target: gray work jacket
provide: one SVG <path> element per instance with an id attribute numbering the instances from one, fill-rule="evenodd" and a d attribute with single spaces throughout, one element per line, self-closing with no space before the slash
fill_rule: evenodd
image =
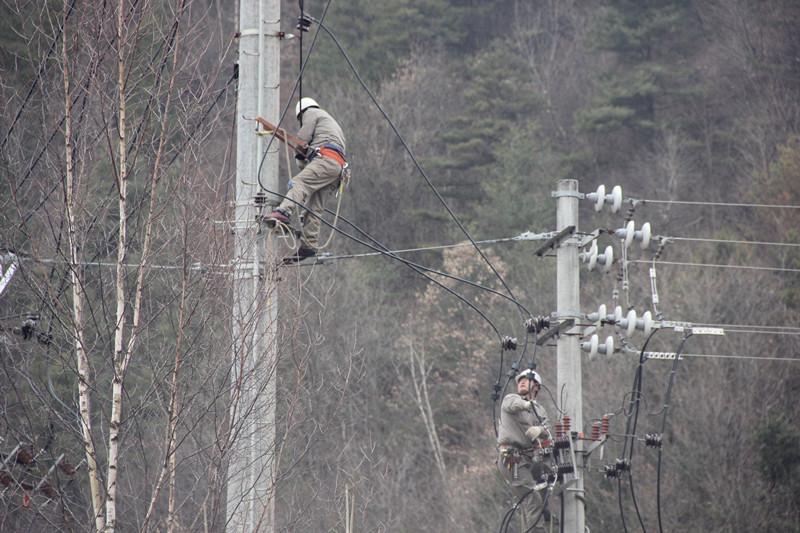
<path id="1" fill-rule="evenodd" d="M 346 153 L 345 137 L 341 128 L 332 116 L 327 112 L 318 108 L 307 108 L 302 115 L 302 128 L 297 132 L 297 137 L 310 144 L 311 148 L 317 148 L 327 143 L 331 143 L 336 145 L 341 148 L 342 152 Z"/>
<path id="2" fill-rule="evenodd" d="M 529 409 L 529 402 L 516 393 L 510 393 L 504 397 L 501 406 L 498 433 L 498 445 L 514 446 L 523 449 L 534 447 L 533 441 L 526 435 L 526 431 L 533 426 L 544 426 L 548 425 L 546 412 L 540 404 L 533 402 L 533 409 Z"/>

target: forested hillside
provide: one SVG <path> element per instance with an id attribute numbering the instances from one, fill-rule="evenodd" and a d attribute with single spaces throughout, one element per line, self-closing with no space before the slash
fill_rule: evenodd
<path id="1" fill-rule="evenodd" d="M 610 413 L 612 438 L 586 471 L 586 524 L 594 532 L 661 530 L 673 532 L 800 531 L 800 414 L 800 4 L 795 0 L 305 0 L 303 9 L 325 20 L 435 186 L 475 241 L 555 230 L 555 187 L 560 178 L 578 179 L 582 193 L 621 184 L 626 202 L 616 215 L 581 200 L 579 232 L 650 222 L 656 237 L 648 248 L 630 247 L 623 270 L 618 239 L 602 234 L 599 247 L 614 243 L 617 261 L 609 274 L 581 269 L 581 314 L 614 303 L 667 320 L 725 327 L 726 336 L 690 336 L 674 377 L 659 474 L 657 452 L 637 442 L 630 479 L 607 479 L 600 468 L 621 455 L 643 335 L 602 328 L 623 349 L 611 355 L 583 356 L 583 412 L 586 425 Z M 0 0 L 0 252 L 6 274 L 14 253 L 20 266 L 0 296 L 0 531 L 92 531 L 113 526 L 122 531 L 225 531 L 226 469 L 238 428 L 228 422 L 235 345 L 231 340 L 231 226 L 234 212 L 237 3 L 217 0 L 126 0 L 119 2 Z M 390 257 L 369 255 L 279 270 L 278 363 L 267 378 L 277 383 L 276 518 L 280 532 L 357 531 L 414 532 L 497 531 L 512 500 L 497 472 L 491 389 L 522 351 L 525 312 L 498 295 L 436 274 L 432 276 L 480 309 L 488 321 L 454 296 Z M 466 242 L 466 238 L 424 179 L 330 37 L 321 31 L 302 80 L 302 95 L 313 97 L 344 126 L 353 175 L 336 226 L 395 250 Z M 481 247 L 520 303 L 533 315 L 551 315 L 556 305 L 556 259 L 536 256 L 537 241 L 502 242 Z M 417 251 L 403 257 L 505 294 L 505 288 L 472 246 Z M 660 431 L 672 361 L 651 359 L 643 367 L 637 435 Z M 570 391 L 556 389 L 556 348 L 545 344 L 534 352 L 546 389 L 539 398 L 553 419 Z M 299 39 L 282 40 L 281 105 L 287 103 L 299 71 Z M 664 329 L 653 336 L 647 350 L 676 352 L 682 333 Z M 339 233 L 325 251 L 337 256 L 372 251 Z M 294 34 L 299 3 L 284 1 L 281 28 Z M 494 328 L 521 341 L 502 361 Z M 303 36 L 305 54 L 318 28 Z M 657 303 L 649 269 L 657 269 Z M 298 126 L 290 110 L 284 126 Z M 291 171 L 281 162 L 281 183 Z"/>

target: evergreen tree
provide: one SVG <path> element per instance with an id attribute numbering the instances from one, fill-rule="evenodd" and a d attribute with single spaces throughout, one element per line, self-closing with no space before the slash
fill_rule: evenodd
<path id="1" fill-rule="evenodd" d="M 602 55 L 610 52 L 614 60 L 599 80 L 597 96 L 591 106 L 579 113 L 578 122 L 583 131 L 605 134 L 625 129 L 649 140 L 657 128 L 673 121 L 679 116 L 674 113 L 683 100 L 695 90 L 691 77 L 692 69 L 688 61 L 699 36 L 698 26 L 689 0 L 609 0 L 604 13 L 599 19 L 594 35 L 595 50 Z"/>

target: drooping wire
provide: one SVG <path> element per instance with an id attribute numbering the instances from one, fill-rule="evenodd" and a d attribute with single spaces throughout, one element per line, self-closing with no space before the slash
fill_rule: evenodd
<path id="1" fill-rule="evenodd" d="M 493 294 L 513 303 L 518 304 L 511 297 L 501 292 L 477 283 L 470 280 L 428 267 L 412 261 L 402 260 L 407 264 L 428 272 L 442 276 Z M 396 255 L 397 253 L 392 251 L 368 233 L 353 222 L 340 214 L 338 214 L 339 219 L 346 223 L 365 237 L 374 243 L 381 251 L 376 253 L 383 255 L 388 254 Z M 329 214 L 334 215 L 335 213 L 329 209 L 325 208 L 324 211 Z M 335 228 L 335 225 L 330 226 Z M 524 308 L 526 312 L 530 313 Z"/>
<path id="2" fill-rule="evenodd" d="M 681 353 L 688 338 L 692 336 L 691 329 L 682 339 L 677 351 L 670 373 L 663 409 L 663 414 L 660 434 L 663 435 L 665 431 L 669 410 L 675 375 L 676 375 Z M 659 445 L 657 455 L 657 480 L 656 503 L 659 532 L 663 533 L 661 509 L 661 476 L 662 454 L 662 447 Z"/>
<path id="3" fill-rule="evenodd" d="M 513 292 L 491 262 L 477 245 L 468 231 L 452 210 L 428 176 L 394 123 L 380 104 L 361 76 L 347 53 L 337 38 L 324 24 L 322 19 L 318 20 L 308 17 L 314 21 L 329 35 L 336 45 L 359 83 L 387 122 L 395 134 L 414 164 L 416 168 L 439 201 L 459 228 L 473 245 L 477 252 L 492 271 L 512 298 L 517 301 Z M 525 319 L 523 308 L 517 304 L 521 317 Z"/>
<path id="4" fill-rule="evenodd" d="M 624 459 L 630 441 L 630 450 L 628 454 L 628 461 L 632 461 L 635 439 L 630 436 L 635 434 L 638 418 L 641 395 L 643 376 L 643 366 L 647 359 L 645 355 L 646 348 L 653 337 L 659 330 L 655 328 L 647 337 L 640 352 L 639 362 L 635 374 L 630 403 L 630 413 L 627 418 L 622 455 Z M 643 531 L 647 532 L 638 506 L 638 502 L 636 498 L 632 470 L 628 475 L 632 498 L 638 519 Z M 627 529 L 622 500 L 622 477 L 618 477 L 618 502 L 621 519 L 624 531 L 627 533 Z"/>
<path id="5" fill-rule="evenodd" d="M 301 101 L 303 96 L 302 78 L 303 52 L 303 35 L 305 32 L 303 25 L 303 21 L 305 17 L 304 12 L 304 0 L 298 0 L 300 13 L 299 36 L 299 59 L 298 68 L 300 71 L 298 77 L 298 101 Z M 299 119 L 302 126 L 302 114 Z"/>
<path id="6" fill-rule="evenodd" d="M 473 244 L 466 242 L 460 242 L 451 244 L 426 246 L 396 250 L 392 250 L 396 254 L 448 249 L 469 246 Z M 382 255 L 380 252 L 370 252 L 366 253 L 342 254 L 323 257 L 320 262 L 326 262 L 339 260 L 365 258 L 366 257 L 374 257 Z M 479 240 L 475 242 L 478 244 L 494 244 L 516 242 L 521 240 L 518 236 L 503 238 Z M 309 264 L 300 263 L 298 266 L 308 266 Z M 333 212 L 326 209 L 326 212 L 333 214 Z M 316 263 L 310 263 L 311 266 Z"/>
<path id="7" fill-rule="evenodd" d="M 376 246 L 336 227 L 322 217 L 317 217 L 319 221 L 353 241 L 402 263 L 451 294 L 475 311 L 493 330 L 501 342 L 503 338 L 498 329 L 495 325 L 480 308 L 446 285 L 437 280 L 428 274 L 421 268 L 409 261 L 391 252 L 383 250 Z M 288 200 L 305 210 L 314 217 L 313 212 L 305 204 L 280 193 L 267 188 L 262 185 L 263 190 L 280 198 Z"/>
<path id="8" fill-rule="evenodd" d="M 263 153 L 258 167 L 257 176 L 257 180 L 262 190 L 267 191 L 261 179 L 262 170 L 271 146 L 274 141 L 288 110 L 291 105 L 292 99 L 301 82 L 303 74 L 311 57 L 319 36 L 319 29 L 315 33 L 304 61 L 301 64 L 299 73 L 291 91 L 287 98 L 286 103 L 279 117 L 278 123 L 276 124 L 275 129 L 271 134 Z M 321 21 L 325 19 L 332 0 L 328 0 L 321 17 Z"/>
<path id="9" fill-rule="evenodd" d="M 515 511 L 524 501 L 530 494 L 534 492 L 534 489 L 530 489 L 525 493 L 524 493 L 512 507 L 507 511 L 502 520 L 498 533 L 506 533 L 511 520 Z"/>
<path id="10" fill-rule="evenodd" d="M 530 311 L 507 295 L 501 292 L 465 279 L 413 262 L 408 261 L 408 264 L 429 272 L 446 277 L 488 292 L 521 306 L 524 311 L 530 315 Z M 368 233 L 346 217 L 339 215 L 339 218 L 381 248 L 382 252 L 376 252 L 379 256 L 388 253 L 397 254 L 378 241 Z M 521 360 L 525 357 L 528 347 L 530 335 L 526 327 L 526 333 L 522 350 L 520 355 L 515 364 L 512 364 L 511 371 L 502 392 L 504 393 L 519 366 Z M 502 378 L 502 374 L 504 366 L 504 360 L 505 348 L 501 348 L 500 355 L 499 372 L 497 382 L 498 388 Z M 496 411 L 497 399 L 493 397 L 492 410 L 492 418 L 495 435 L 497 435 L 497 415 Z M 536 366 L 535 361 L 536 344 L 534 344 L 534 351 L 532 356 L 530 365 L 533 370 Z M 331 210 L 326 208 L 324 211 L 329 214 L 334 214 Z M 536 333 L 534 333 L 534 342 L 536 338 Z"/>

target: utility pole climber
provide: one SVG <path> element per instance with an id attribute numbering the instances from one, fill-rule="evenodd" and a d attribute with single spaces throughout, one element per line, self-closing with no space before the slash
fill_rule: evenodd
<path id="1" fill-rule="evenodd" d="M 582 413 L 582 384 L 580 340 L 578 336 L 568 331 L 557 339 L 557 385 L 558 397 L 564 390 L 564 403 L 561 407 L 566 415 L 570 417 L 573 429 L 580 431 L 583 426 Z M 580 281 L 579 241 L 574 237 L 564 241 L 557 249 L 557 314 L 559 321 L 573 318 L 577 321 L 581 317 L 579 292 Z M 585 533 L 585 508 L 583 476 L 585 459 L 582 440 L 574 440 L 576 459 L 574 478 L 564 489 L 564 522 L 562 526 L 565 533 Z M 578 207 L 580 196 L 577 179 L 559 180 L 557 190 L 554 194 L 557 200 L 557 224 L 556 231 L 561 231 L 571 226 L 578 230 Z"/>
<path id="2" fill-rule="evenodd" d="M 275 531 L 274 500 L 275 463 L 275 408 L 277 352 L 276 347 L 277 324 L 276 273 L 268 266 L 276 263 L 272 232 L 261 233 L 257 216 L 263 205 L 260 183 L 271 190 L 278 190 L 278 161 L 276 144 L 264 156 L 264 139 L 256 134 L 255 116 L 278 122 L 280 70 L 280 0 L 240 0 L 238 86 L 236 116 L 237 132 L 236 188 L 234 231 L 234 266 L 232 315 L 231 402 L 229 421 L 231 430 L 227 479 L 227 513 L 226 531 L 240 533 Z"/>

